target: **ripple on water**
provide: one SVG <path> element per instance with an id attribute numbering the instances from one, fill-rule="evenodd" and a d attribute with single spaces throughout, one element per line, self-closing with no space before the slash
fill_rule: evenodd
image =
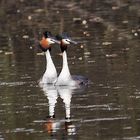
<path id="1" fill-rule="evenodd" d="M 105 121 L 109 121 L 122 120 L 127 120 L 131 118 L 129 117 L 115 117 L 113 118 L 104 118 L 90 119 L 85 120 L 81 121 L 85 123 L 86 121 L 86 123 L 89 122 L 94 122 Z"/>
<path id="2" fill-rule="evenodd" d="M 113 107 L 107 104 L 104 104 L 100 105 L 86 105 L 88 106 L 77 105 L 76 108 L 80 109 L 84 109 L 97 110 L 107 110 L 111 111 L 122 110 L 122 107 Z M 73 108 L 75 108 L 74 106 Z"/>
<path id="3" fill-rule="evenodd" d="M 0 82 L 0 86 L 5 86 L 9 87 L 20 86 L 28 84 L 30 87 L 33 87 L 37 86 L 35 81 L 18 81 L 16 82 Z"/>
<path id="4" fill-rule="evenodd" d="M 140 136 L 135 136 L 137 137 L 124 137 L 123 140 L 139 140 L 140 138 Z"/>
<path id="5" fill-rule="evenodd" d="M 41 133 L 43 131 L 38 131 L 34 129 L 30 128 L 31 129 L 21 128 L 17 128 L 10 130 L 6 130 L 5 134 L 6 133 L 36 133 L 40 132 Z"/>
<path id="6" fill-rule="evenodd" d="M 26 82 L 0 82 L 0 86 L 7 86 L 11 87 L 16 86 L 24 85 Z"/>

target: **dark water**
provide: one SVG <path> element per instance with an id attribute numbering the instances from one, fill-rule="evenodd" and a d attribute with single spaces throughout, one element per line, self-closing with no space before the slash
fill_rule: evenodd
<path id="1" fill-rule="evenodd" d="M 78 0 L 60 1 L 46 0 L 42 1 L 38 0 L 31 1 L 25 0 L 1 0 L 0 3 L 0 76 L 0 140 L 44 140 L 48 139 L 57 140 L 57 139 L 80 140 L 136 140 L 140 139 L 140 37 L 140 5 L 139 0 L 106 0 L 102 1 L 96 0 Z M 38 81 L 44 72 L 46 63 L 45 57 L 37 47 L 38 41 L 41 37 L 43 31 L 50 29 L 54 35 L 64 31 L 69 33 L 73 39 L 80 43 L 68 49 L 68 58 L 71 74 L 75 74 L 87 76 L 92 82 L 89 86 L 78 89 L 72 89 L 68 87 L 55 88 L 53 87 L 39 87 Z M 62 60 L 59 47 L 56 45 L 52 50 L 52 57 L 59 73 L 62 65 Z M 49 114 L 49 108 L 54 108 L 55 105 L 55 119 L 46 118 Z M 65 111 L 71 116 L 70 120 L 65 119 L 66 116 Z"/>

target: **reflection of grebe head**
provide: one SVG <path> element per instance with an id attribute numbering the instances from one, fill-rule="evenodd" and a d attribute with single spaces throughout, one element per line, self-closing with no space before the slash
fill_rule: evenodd
<path id="1" fill-rule="evenodd" d="M 53 130 L 53 121 L 54 120 L 50 119 L 48 121 L 43 124 L 43 125 L 45 132 L 48 132 L 46 133 L 51 134 Z"/>
<path id="2" fill-rule="evenodd" d="M 52 36 L 51 32 L 47 31 L 46 30 L 43 34 L 42 38 L 40 42 L 40 46 L 41 50 L 45 52 L 46 51 L 52 47 L 49 45 L 56 43 L 60 43 Z"/>
<path id="3" fill-rule="evenodd" d="M 76 134 L 76 130 L 75 125 L 73 125 L 71 121 L 66 121 L 65 124 L 65 129 L 68 135 L 75 135 Z"/>
<path id="4" fill-rule="evenodd" d="M 51 135 L 53 134 L 51 133 L 53 133 L 55 128 L 54 128 L 53 124 L 54 126 L 55 121 L 54 117 L 55 119 L 55 115 L 52 116 L 48 116 L 47 119 L 48 117 L 47 121 L 43 124 L 44 130 L 46 132 Z"/>

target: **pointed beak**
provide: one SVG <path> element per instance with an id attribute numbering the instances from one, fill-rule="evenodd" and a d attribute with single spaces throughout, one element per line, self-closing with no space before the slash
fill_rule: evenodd
<path id="1" fill-rule="evenodd" d="M 70 39 L 67 39 L 68 42 L 76 45 L 77 44 L 79 44 L 77 42 Z"/>
<path id="2" fill-rule="evenodd" d="M 60 44 L 60 41 L 56 40 L 58 39 L 52 38 L 51 37 L 51 41 L 52 41 L 57 44 Z"/>
<path id="3" fill-rule="evenodd" d="M 69 42 L 76 45 L 78 43 L 76 41 L 70 40 Z"/>

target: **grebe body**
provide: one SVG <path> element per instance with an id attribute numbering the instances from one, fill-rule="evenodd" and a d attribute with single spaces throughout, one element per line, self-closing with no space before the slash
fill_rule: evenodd
<path id="1" fill-rule="evenodd" d="M 86 85 L 88 82 L 88 78 L 86 78 L 83 76 L 75 76 L 77 75 L 71 76 L 70 71 L 68 66 L 67 55 L 67 49 L 68 45 L 72 44 L 70 43 L 77 44 L 76 42 L 71 40 L 65 33 L 65 35 L 61 34 L 63 35 L 59 35 L 55 37 L 60 41 L 60 46 L 62 54 L 63 62 L 62 69 L 57 79 L 56 84 L 56 85 L 65 86 L 63 85 L 68 86 L 73 86 Z"/>
<path id="2" fill-rule="evenodd" d="M 54 64 L 51 57 L 50 52 L 48 49 L 45 53 L 46 59 L 46 64 L 47 62 L 46 67 L 45 73 L 44 73 L 42 78 L 40 82 L 42 85 L 43 83 L 46 84 L 44 83 L 50 84 L 54 84 L 56 82 L 57 78 L 57 72 Z"/>
<path id="3" fill-rule="evenodd" d="M 72 78 L 72 77 L 70 73 L 69 66 L 68 68 L 67 54 L 65 50 L 62 54 L 63 60 L 62 70 L 61 71 L 57 79 L 56 84 L 57 85 L 61 85 L 61 86 L 65 85 L 70 86 L 75 86 L 76 84 L 76 83 Z"/>
<path id="4" fill-rule="evenodd" d="M 49 31 L 47 31 L 43 33 L 43 36 L 41 41 L 40 42 L 40 47 L 42 51 L 44 51 L 46 58 L 46 69 L 43 75 L 43 76 L 40 81 L 40 84 L 54 84 L 56 82 L 57 78 L 57 72 L 55 66 L 51 57 L 51 53 L 50 55 L 51 49 L 51 44 L 57 43 L 58 41 L 54 39 Z"/>

